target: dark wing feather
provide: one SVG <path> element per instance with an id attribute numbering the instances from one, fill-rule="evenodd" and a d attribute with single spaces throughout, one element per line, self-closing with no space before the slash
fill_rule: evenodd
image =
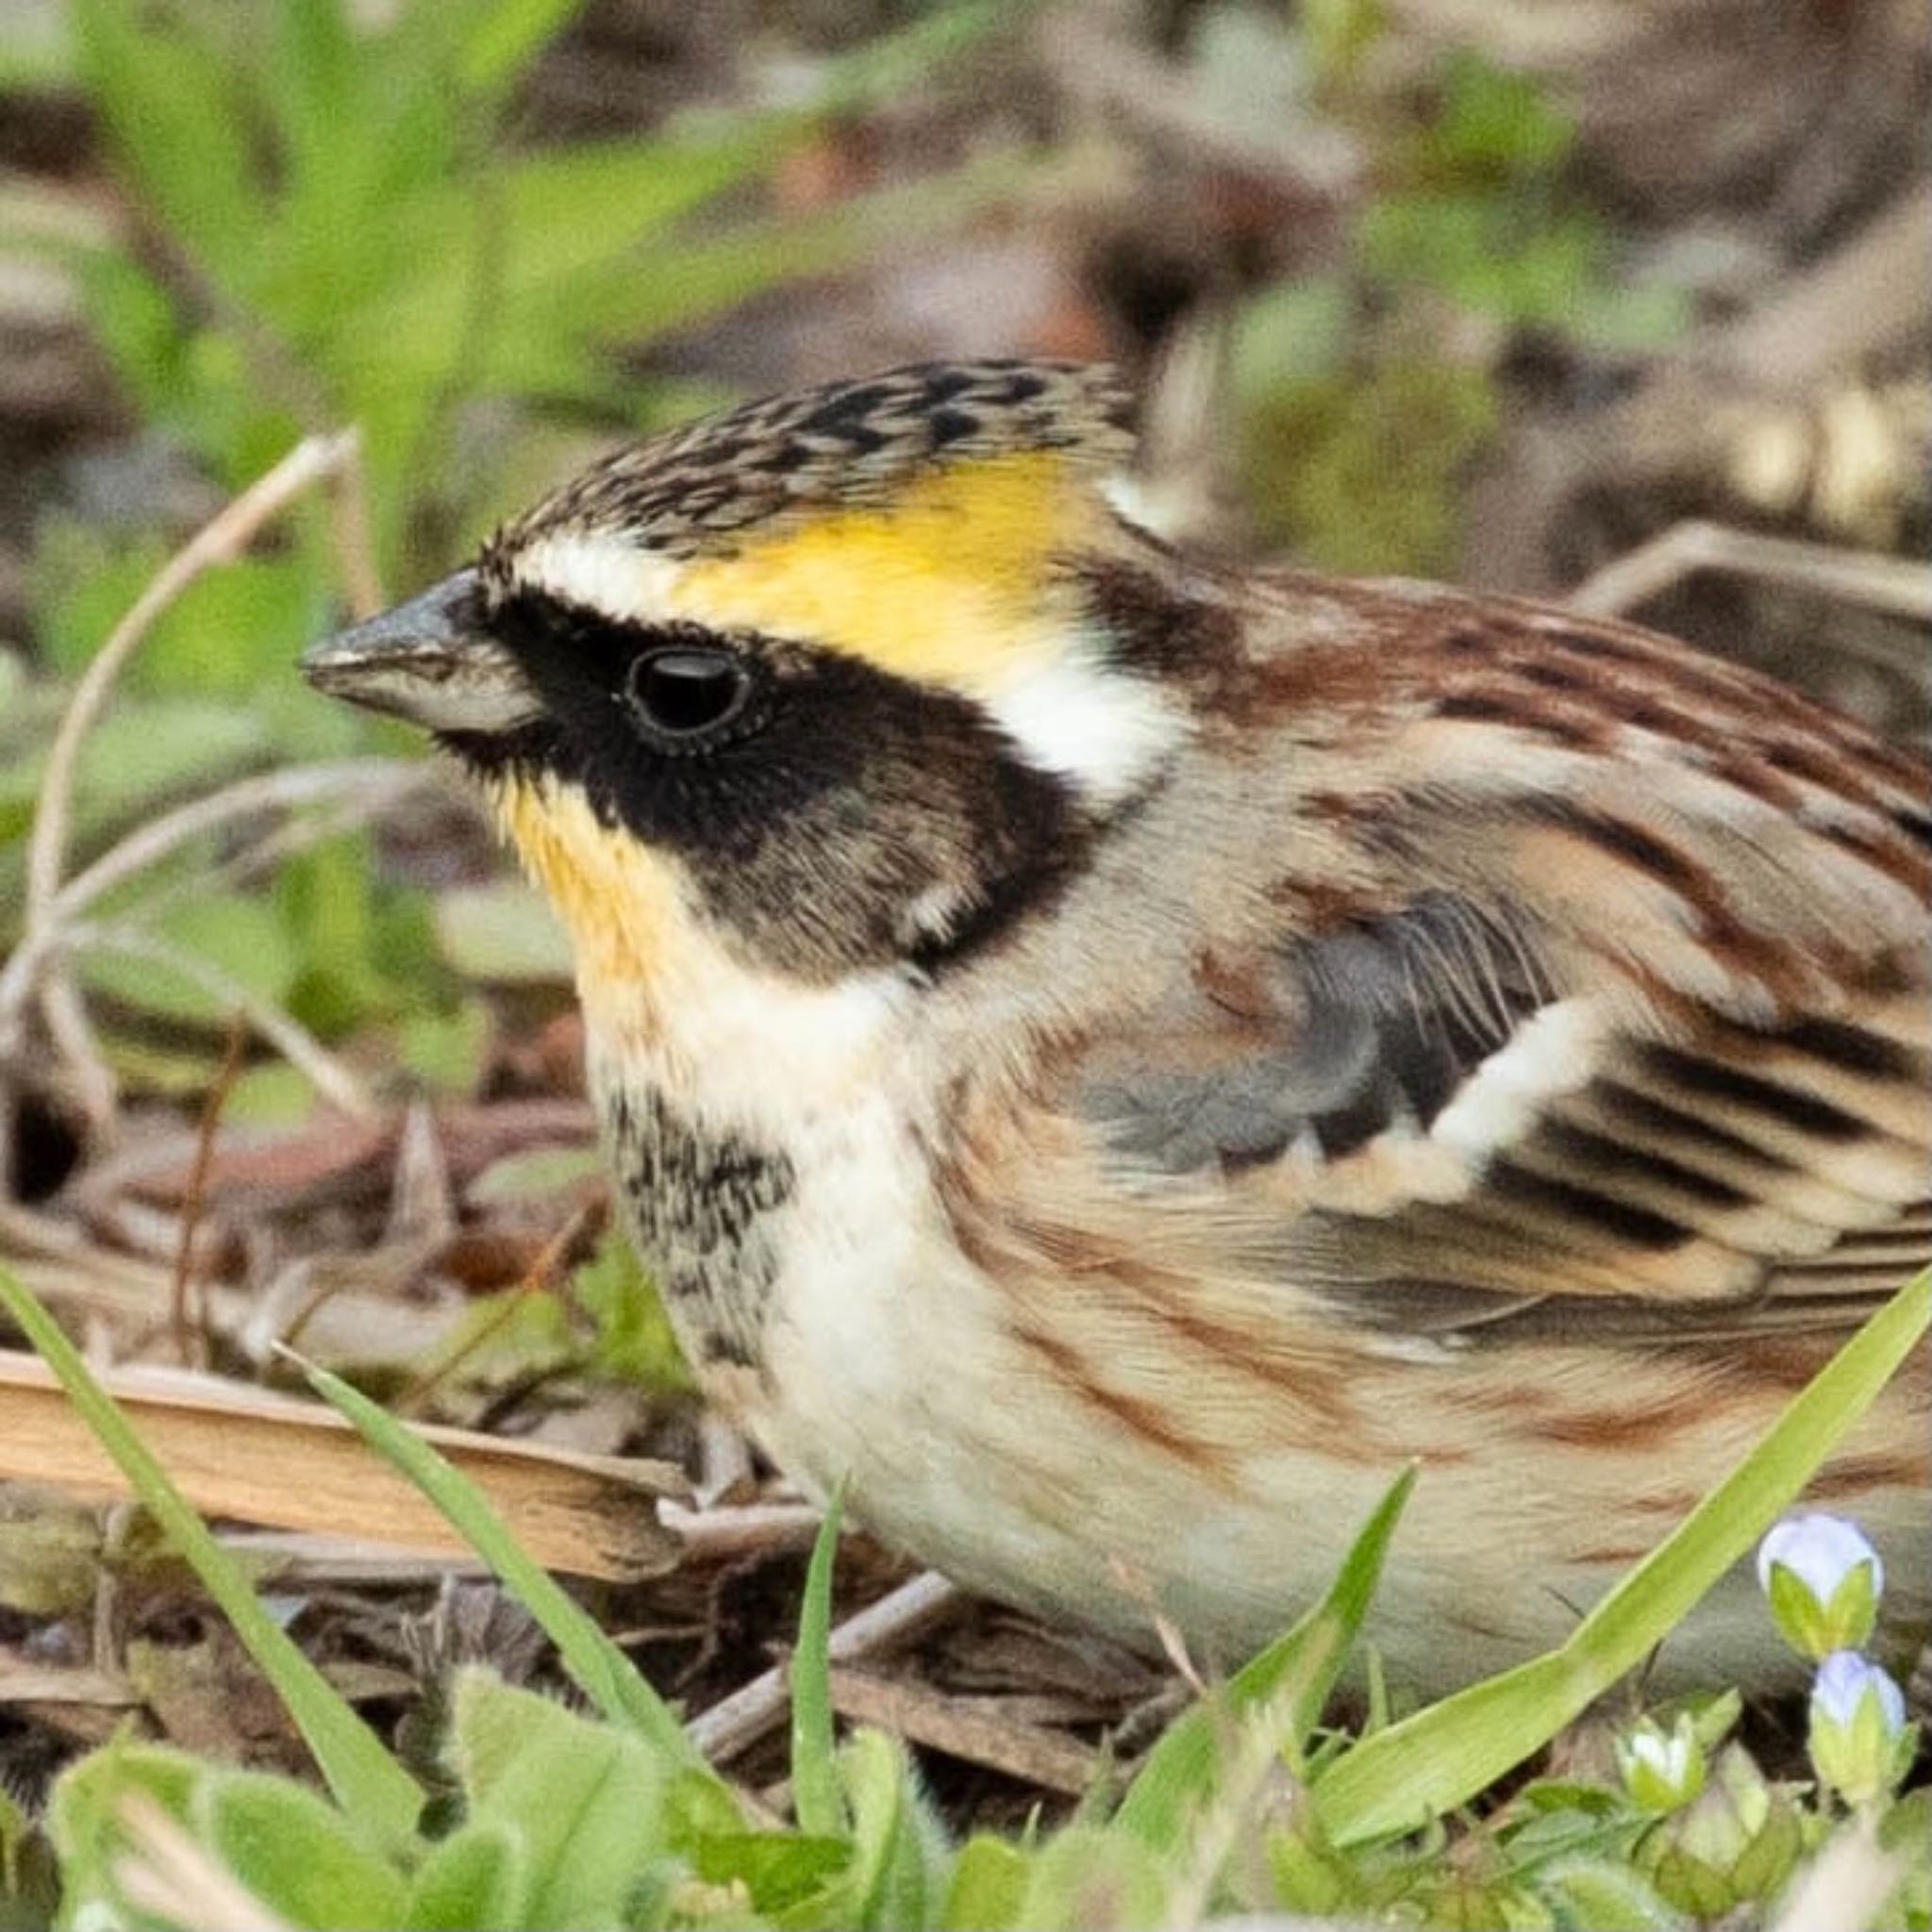
<path id="1" fill-rule="evenodd" d="M 1330 1161 L 1342 1159 L 1398 1124 L 1429 1127 L 1479 1065 L 1507 1043 L 1521 1024 L 1554 997 L 1547 974 L 1507 919 L 1448 893 L 1429 893 L 1396 914 L 1293 941 L 1241 976 L 1205 971 L 1188 996 L 1199 1008 L 1187 1014 L 1176 1002 L 1156 1023 L 1171 1042 L 1191 1041 L 1192 1056 L 1149 1054 L 1144 1037 L 1112 1056 L 1101 1048 L 1085 1068 L 1080 1110 L 1104 1124 L 1110 1145 L 1123 1157 L 1174 1174 L 1216 1166 L 1229 1173 L 1277 1159 L 1298 1144 Z"/>

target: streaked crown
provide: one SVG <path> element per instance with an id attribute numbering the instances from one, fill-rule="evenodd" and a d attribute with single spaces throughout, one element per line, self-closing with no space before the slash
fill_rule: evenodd
<path id="1" fill-rule="evenodd" d="M 663 558 L 718 558 L 791 531 L 824 511 L 890 508 L 916 478 L 964 464 L 1058 450 L 1075 467 L 1102 472 L 1124 467 L 1131 453 L 1130 395 L 1114 372 L 1101 365 L 988 359 L 917 365 L 754 401 L 620 451 L 586 471 L 500 533 L 482 558 L 486 575 L 507 588 L 516 579 L 520 557 L 543 540 L 587 532 L 622 537 Z"/>
<path id="2" fill-rule="evenodd" d="M 1118 525 L 1108 483 L 1124 475 L 1133 452 L 1128 393 L 1109 369 L 1054 363 L 986 361 L 916 366 L 750 404 L 616 454 L 586 472 L 498 535 L 480 560 L 483 588 L 492 601 L 531 594 L 629 625 L 685 624 L 786 638 L 856 655 L 892 674 L 987 699 L 1029 666 L 1059 657 L 1051 583 L 1066 557 L 1100 544 Z"/>

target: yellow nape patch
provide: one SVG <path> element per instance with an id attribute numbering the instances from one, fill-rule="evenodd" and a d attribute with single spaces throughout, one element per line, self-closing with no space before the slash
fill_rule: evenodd
<path id="1" fill-rule="evenodd" d="M 490 788 L 499 824 L 536 886 L 547 895 L 565 925 L 576 956 L 580 989 L 588 1001 L 600 987 L 645 995 L 661 979 L 665 961 L 677 951 L 675 928 L 687 919 L 672 862 L 625 834 L 601 826 L 582 792 L 543 780 L 506 778 Z"/>
<path id="2" fill-rule="evenodd" d="M 735 556 L 686 564 L 665 591 L 666 613 L 718 626 L 751 627 L 835 646 L 900 675 L 983 695 L 1040 654 L 1042 591 L 1053 557 L 1093 540 L 1106 515 L 1091 475 L 1057 452 L 1045 451 L 952 463 L 908 485 L 890 508 L 837 510 L 780 536 L 751 541 Z"/>

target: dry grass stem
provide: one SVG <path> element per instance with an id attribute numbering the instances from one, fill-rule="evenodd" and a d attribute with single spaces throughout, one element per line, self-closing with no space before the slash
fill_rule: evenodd
<path id="1" fill-rule="evenodd" d="M 294 1018 L 208 961 L 138 928 L 108 925 L 78 925 L 66 930 L 67 946 L 117 955 L 167 969 L 200 987 L 214 1002 L 242 1015 L 253 1030 L 295 1068 L 325 1101 L 356 1120 L 374 1120 L 379 1108 L 362 1080 Z"/>
<path id="2" fill-rule="evenodd" d="M 139 1792 L 127 1792 L 119 1805 L 119 1816 L 133 1846 L 117 1863 L 115 1878 L 127 1903 L 143 1914 L 198 1932 L 293 1932 L 293 1928 L 253 1895 L 155 1801 Z"/>
<path id="3" fill-rule="evenodd" d="M 298 826 L 284 825 L 275 838 L 257 841 L 246 856 L 258 862 L 266 852 L 285 853 L 382 814 L 403 796 L 435 783 L 435 769 L 378 758 L 286 769 L 245 779 L 167 812 L 136 829 L 60 888 L 33 939 L 23 939 L 0 969 L 0 1043 L 17 1040 L 21 1019 L 47 966 L 71 947 L 70 928 L 77 915 L 109 892 L 194 840 L 272 811 L 291 811 L 325 803 L 336 808 Z M 75 1008 L 68 1025 L 86 1025 L 71 987 L 58 981 L 48 991 Z M 142 909 L 150 914 L 173 903 L 179 894 L 162 891 Z"/>
<path id="4" fill-rule="evenodd" d="M 1861 1814 L 1831 1839 L 1792 1885 L 1773 1924 L 1772 1932 L 1863 1932 L 1875 1922 L 1905 1874 L 1905 1860 L 1882 1848 L 1872 1818 Z"/>
<path id="5" fill-rule="evenodd" d="M 39 955 L 54 919 L 67 848 L 80 750 L 123 670 L 158 618 L 208 569 L 240 556 L 266 525 L 317 483 L 337 474 L 357 455 L 358 434 L 353 430 L 306 439 L 271 471 L 231 502 L 164 564 L 112 631 L 83 673 L 55 732 L 25 857 L 22 951 Z M 50 1041 L 85 1111 L 99 1125 L 111 1117 L 114 1084 L 69 981 L 50 970 L 40 984 L 41 1005 Z M 18 1018 L 0 1007 L 0 1048 L 11 1047 Z"/>
<path id="6" fill-rule="evenodd" d="M 829 1637 L 829 1655 L 833 1663 L 852 1662 L 869 1653 L 925 1635 L 951 1615 L 964 1599 L 958 1588 L 933 1571 L 924 1572 L 835 1627 Z M 789 1671 L 780 1665 L 766 1672 L 692 1720 L 687 1728 L 692 1741 L 712 1762 L 724 1762 L 741 1753 L 785 1721 L 790 1706 Z"/>
<path id="7" fill-rule="evenodd" d="M 376 614 L 387 604 L 377 560 L 370 507 L 367 471 L 359 437 L 353 437 L 323 479 L 330 513 L 332 544 L 341 570 L 343 596 L 352 618 L 358 622 Z"/>
<path id="8" fill-rule="evenodd" d="M 121 1709 L 136 1707 L 142 1701 L 133 1687 L 118 1674 L 91 1666 L 30 1661 L 9 1649 L 0 1649 L 0 1706 L 81 1706 L 101 1709 Z"/>
<path id="9" fill-rule="evenodd" d="M 808 1549 L 816 1535 L 821 1513 L 810 1505 L 776 1503 L 690 1508 L 673 1502 L 660 1506 L 660 1520 L 681 1539 L 687 1561 L 716 1562 Z"/>
<path id="10" fill-rule="evenodd" d="M 236 782 L 161 814 L 130 833 L 62 888 L 50 909 L 55 919 L 67 920 L 183 846 L 229 826 L 274 812 L 291 812 L 324 803 L 354 807 L 354 822 L 366 822 L 378 816 L 410 792 L 428 788 L 439 779 L 435 768 L 379 757 L 286 768 Z"/>
<path id="11" fill-rule="evenodd" d="M 1569 606 L 1590 615 L 1615 616 L 1638 607 L 1699 571 L 1724 571 L 1827 594 L 1918 621 L 1932 622 L 1932 564 L 1769 536 L 1695 519 L 1678 524 L 1599 570 L 1569 594 Z M 1890 664 L 1922 679 L 1925 668 L 1916 650 Z"/>
<path id="12" fill-rule="evenodd" d="M 416 1488 L 383 1463 L 345 1421 L 322 1407 L 206 1376 L 142 1365 L 102 1372 L 101 1379 L 187 1497 L 202 1513 L 286 1528 L 352 1535 L 403 1550 L 470 1557 L 469 1546 Z M 666 1464 L 582 1454 L 458 1429 L 418 1424 L 416 1431 L 489 1494 L 495 1508 L 517 1523 L 518 1536 L 536 1561 L 568 1574 L 629 1583 L 674 1566 L 679 1548 L 652 1507 L 656 1496 L 681 1492 L 682 1473 Z M 126 1484 L 38 1357 L 0 1350 L 0 1480 L 50 1485 L 82 1495 L 125 1495 Z"/>

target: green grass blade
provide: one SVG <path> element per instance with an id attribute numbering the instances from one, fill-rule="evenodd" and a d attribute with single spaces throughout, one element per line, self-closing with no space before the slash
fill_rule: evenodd
<path id="1" fill-rule="evenodd" d="M 551 1639 L 571 1675 L 606 1718 L 641 1735 L 662 1755 L 672 1770 L 694 1770 L 712 1775 L 674 1712 L 599 1626 L 523 1548 L 481 1491 L 415 1433 L 342 1379 L 306 1361 L 301 1365 L 311 1386 L 352 1423 L 375 1450 L 420 1490 L 463 1536 Z"/>
<path id="2" fill-rule="evenodd" d="M 1415 1827 L 1427 1818 L 1464 1804 L 1527 1757 L 1649 1654 L 1723 1575 L 1748 1554 L 1886 1385 L 1932 1324 L 1932 1269 L 1914 1277 L 1848 1341 L 1790 1405 L 1753 1453 L 1690 1513 L 1675 1532 L 1594 1607 L 1561 1648 L 1457 1693 L 1363 1741 L 1336 1761 L 1313 1787 L 1316 1810 L 1331 1840 L 1345 1845 Z"/>
<path id="3" fill-rule="evenodd" d="M 425 1793 L 258 1601 L 245 1574 L 225 1552 L 37 1298 L 8 1272 L 0 1268 L 0 1303 L 58 1380 L 74 1407 L 233 1627 L 247 1652 L 276 1690 L 341 1808 L 381 1844 L 394 1849 L 411 1840 Z"/>
<path id="4" fill-rule="evenodd" d="M 1373 1599 L 1393 1531 L 1415 1483 L 1416 1469 L 1405 1470 L 1371 1514 L 1324 1597 L 1288 1632 L 1255 1657 L 1219 1693 L 1173 1723 L 1151 1752 L 1115 1814 L 1115 1823 L 1159 1850 L 1176 1849 L 1215 1795 L 1231 1722 L 1247 1718 L 1272 1703 L 1283 1705 L 1278 1727 L 1282 1741 L 1303 1746 L 1345 1663 Z"/>
<path id="5" fill-rule="evenodd" d="M 814 1836 L 843 1838 L 850 1828 L 835 1751 L 835 1734 L 829 1685 L 832 1584 L 842 1508 L 842 1494 L 833 1493 L 814 1543 L 806 1582 L 797 1643 L 790 1673 L 791 1699 L 791 1747 L 793 1805 L 800 1830 Z"/>

